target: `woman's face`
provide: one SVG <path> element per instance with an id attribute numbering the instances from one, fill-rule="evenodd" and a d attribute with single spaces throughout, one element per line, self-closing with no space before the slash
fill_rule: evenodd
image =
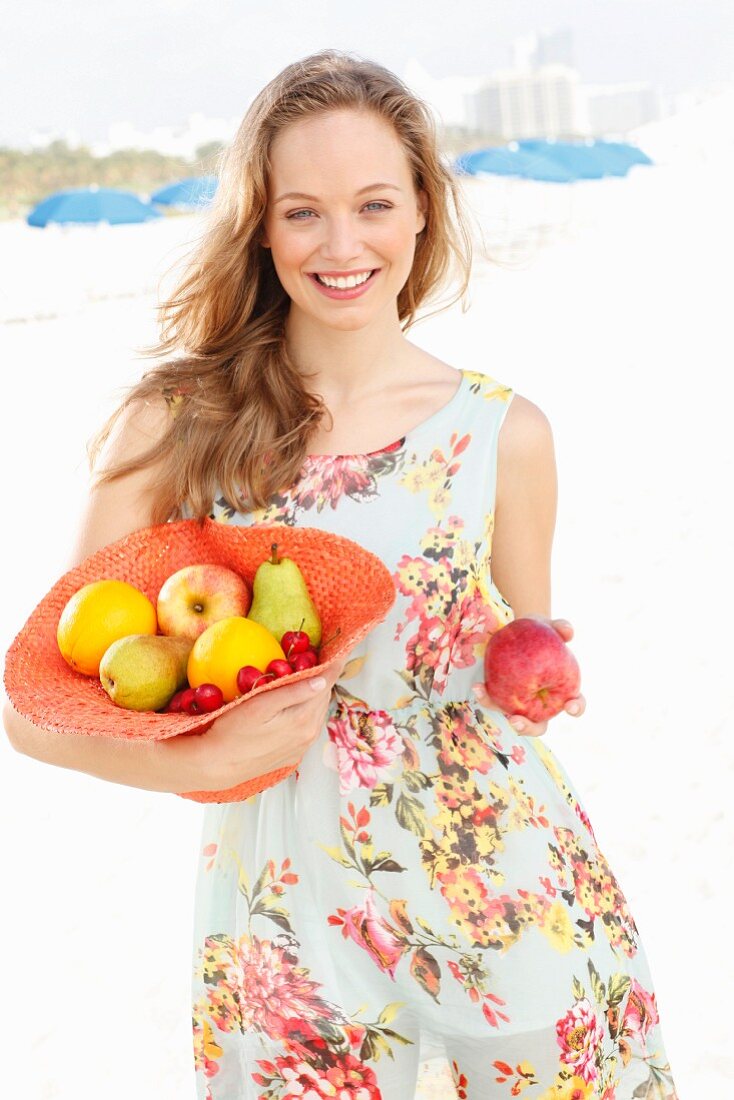
<path id="1" fill-rule="evenodd" d="M 426 195 L 415 191 L 407 157 L 392 127 L 371 113 L 343 109 L 289 125 L 273 142 L 267 208 L 263 224 L 263 246 L 271 248 L 273 263 L 282 286 L 292 300 L 292 306 L 325 325 L 347 330 L 360 328 L 385 309 L 396 310 L 396 300 L 412 269 L 417 234 L 425 225 Z M 314 273 L 365 273 L 376 271 L 356 297 L 331 297 L 315 283 Z M 310 197 L 282 197 L 289 192 L 300 192 Z"/>

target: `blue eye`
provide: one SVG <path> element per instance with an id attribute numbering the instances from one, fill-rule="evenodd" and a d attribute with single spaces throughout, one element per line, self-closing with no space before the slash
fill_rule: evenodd
<path id="1" fill-rule="evenodd" d="M 305 210 L 300 210 L 287 215 L 287 219 L 300 220 L 306 220 L 297 217 L 297 215 L 311 213 L 311 211 Z M 369 206 L 378 206 L 384 209 L 389 209 L 391 208 L 390 204 L 376 200 L 364 205 Z"/>

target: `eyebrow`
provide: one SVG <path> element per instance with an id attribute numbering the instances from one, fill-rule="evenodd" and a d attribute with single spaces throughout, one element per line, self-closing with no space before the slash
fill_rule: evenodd
<path id="1" fill-rule="evenodd" d="M 282 201 L 286 199 L 304 199 L 310 201 L 319 201 L 317 197 L 301 192 L 289 192 L 281 195 L 274 200 L 274 204 Z M 378 182 L 366 186 L 357 191 L 355 195 L 360 195 L 368 191 L 385 188 L 391 188 L 400 192 L 401 188 L 393 184 L 385 182 Z"/>

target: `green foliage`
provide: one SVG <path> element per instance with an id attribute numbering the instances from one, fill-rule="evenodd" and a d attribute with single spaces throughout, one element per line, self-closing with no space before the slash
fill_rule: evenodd
<path id="1" fill-rule="evenodd" d="M 87 147 L 70 148 L 64 141 L 56 140 L 45 148 L 29 152 L 0 146 L 0 218 L 24 217 L 36 204 L 55 191 L 67 188 L 88 186 L 95 183 L 101 187 L 121 188 L 146 196 L 158 188 L 183 177 L 216 174 L 217 156 L 222 146 L 213 141 L 198 148 L 192 160 L 163 155 L 153 150 L 119 150 L 103 157 L 95 157 Z"/>

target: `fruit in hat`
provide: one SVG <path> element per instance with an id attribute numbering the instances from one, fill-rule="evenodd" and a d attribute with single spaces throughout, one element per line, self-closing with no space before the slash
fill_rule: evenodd
<path id="1" fill-rule="evenodd" d="M 142 591 L 127 582 L 115 579 L 104 579 L 83 585 L 67 602 L 61 614 L 57 627 L 57 641 L 60 652 L 69 665 L 77 671 L 88 676 L 98 676 L 101 658 L 112 643 L 123 637 L 133 634 L 156 635 L 157 623 L 155 606 Z"/>
<path id="2" fill-rule="evenodd" d="M 304 631 L 313 646 L 320 646 L 322 629 L 320 618 L 309 594 L 305 579 L 297 563 L 289 557 L 279 557 L 277 543 L 271 544 L 271 556 L 259 565 L 253 580 L 253 599 L 247 618 L 259 623 L 278 639 L 287 631 Z"/>
<path id="3" fill-rule="evenodd" d="M 241 694 L 237 684 L 237 673 L 244 665 L 252 665 L 264 672 L 271 660 L 285 657 L 283 650 L 275 637 L 261 624 L 243 616 L 231 616 L 212 624 L 195 641 L 188 660 L 188 680 L 191 687 L 195 688 L 205 683 L 214 684 L 221 689 L 225 702 L 231 702 Z"/>
<path id="4" fill-rule="evenodd" d="M 248 585 L 242 576 L 226 566 L 206 563 L 186 566 L 171 574 L 164 582 L 158 594 L 156 608 L 159 627 L 162 634 L 196 638 L 215 622 L 227 617 L 247 615 L 251 601 L 251 593 Z"/>
<path id="5" fill-rule="evenodd" d="M 193 643 L 190 639 L 144 634 L 134 634 L 115 640 L 105 652 L 100 662 L 99 673 L 102 686 L 116 705 L 135 711 L 157 710 L 166 705 L 178 689 L 186 683 L 187 659 Z"/>

